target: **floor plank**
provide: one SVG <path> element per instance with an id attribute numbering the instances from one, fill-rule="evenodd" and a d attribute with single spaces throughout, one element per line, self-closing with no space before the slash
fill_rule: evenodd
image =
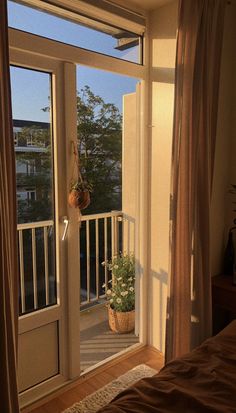
<path id="1" fill-rule="evenodd" d="M 64 409 L 81 400 L 85 397 L 136 366 L 140 364 L 144 363 L 157 370 L 159 370 L 163 365 L 163 355 L 152 347 L 147 347 L 147 346 L 132 354 L 128 355 L 127 358 L 114 361 L 104 367 L 97 369 L 97 372 L 92 372 L 86 377 L 81 378 L 75 383 L 73 383 L 73 387 L 69 389 L 65 388 L 56 393 L 54 396 L 50 396 L 52 399 L 38 407 L 32 406 L 22 410 L 22 413 L 61 413 Z"/>

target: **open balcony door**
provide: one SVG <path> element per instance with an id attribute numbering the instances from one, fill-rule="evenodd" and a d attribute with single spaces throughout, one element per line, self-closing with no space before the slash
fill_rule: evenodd
<path id="1" fill-rule="evenodd" d="M 67 205 L 67 197 L 70 178 L 73 166 L 73 150 L 72 141 L 77 139 L 76 122 L 76 96 L 75 65 L 15 50 L 10 55 L 13 69 L 19 77 L 15 88 L 19 92 L 20 71 L 25 71 L 24 76 L 29 77 L 25 79 L 26 86 L 25 93 L 16 97 L 13 85 L 12 88 L 13 118 L 15 105 L 20 104 L 23 109 L 32 77 L 36 79 L 38 75 L 47 76 L 49 84 L 50 102 L 45 102 L 49 116 L 50 143 L 43 145 L 31 134 L 31 142 L 25 138 L 30 125 L 36 123 L 42 140 L 45 133 L 45 125 L 33 121 L 27 123 L 27 114 L 21 116 L 23 122 L 15 135 L 16 159 L 19 154 L 17 166 L 21 183 L 18 182 L 18 198 L 24 207 L 21 212 L 21 222 L 18 226 L 19 244 L 20 297 L 19 338 L 19 383 L 21 406 L 25 405 L 80 374 L 79 345 L 80 282 L 78 238 L 78 213 Z M 45 212 L 41 207 L 40 213 L 34 221 L 26 216 L 27 202 L 36 205 L 39 195 L 33 187 L 33 178 L 40 178 L 40 172 L 32 167 L 32 161 L 39 152 L 36 164 L 41 156 L 41 161 L 50 147 L 50 155 L 44 163 L 49 164 L 51 181 L 46 189 L 51 192 L 48 198 L 52 204 L 46 220 L 41 218 Z M 42 84 L 35 82 L 32 90 L 36 101 L 41 93 Z M 31 187 L 24 187 L 25 179 L 31 179 Z M 26 263 L 30 261 L 31 269 L 27 272 Z M 69 221 L 68 232 L 64 231 Z M 41 256 L 41 266 L 38 264 Z M 41 279 L 38 278 L 41 271 Z"/>

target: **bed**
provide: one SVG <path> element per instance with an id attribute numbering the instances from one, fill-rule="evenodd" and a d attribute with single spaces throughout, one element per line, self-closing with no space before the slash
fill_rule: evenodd
<path id="1" fill-rule="evenodd" d="M 100 411 L 100 413 L 165 413 L 169 412 L 190 413 L 236 413 L 236 320 L 235 320 L 217 335 L 207 340 L 200 346 L 190 353 L 169 363 L 155 376 L 141 380 L 137 383 L 117 396 L 112 402 Z"/>

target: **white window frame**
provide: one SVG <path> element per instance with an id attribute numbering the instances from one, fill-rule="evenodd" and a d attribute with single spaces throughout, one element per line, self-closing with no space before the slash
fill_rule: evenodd
<path id="1" fill-rule="evenodd" d="M 143 36 L 146 30 L 147 19 L 147 15 L 143 10 L 142 13 L 133 12 L 129 9 L 112 3 L 112 7 L 106 7 L 106 3 L 98 0 L 93 2 L 84 0 L 51 0 L 46 2 L 42 0 L 21 0 L 21 3 L 33 7 L 55 14 L 63 18 L 67 18 L 86 25 L 89 19 L 93 19 L 98 21 L 98 27 L 100 22 L 103 22 L 109 26 L 112 22 L 113 26 L 120 28 L 139 35 Z"/>

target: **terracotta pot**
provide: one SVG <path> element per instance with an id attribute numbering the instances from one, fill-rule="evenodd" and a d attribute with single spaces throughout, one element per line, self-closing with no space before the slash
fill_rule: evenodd
<path id="1" fill-rule="evenodd" d="M 68 197 L 68 202 L 71 207 L 79 208 L 81 210 L 86 208 L 90 203 L 90 194 L 88 190 L 71 190 Z"/>
<path id="2" fill-rule="evenodd" d="M 108 316 L 109 326 L 111 330 L 117 333 L 127 333 L 133 331 L 135 326 L 135 310 L 134 310 L 127 312 L 120 312 L 113 310 L 109 305 L 108 310 Z"/>

